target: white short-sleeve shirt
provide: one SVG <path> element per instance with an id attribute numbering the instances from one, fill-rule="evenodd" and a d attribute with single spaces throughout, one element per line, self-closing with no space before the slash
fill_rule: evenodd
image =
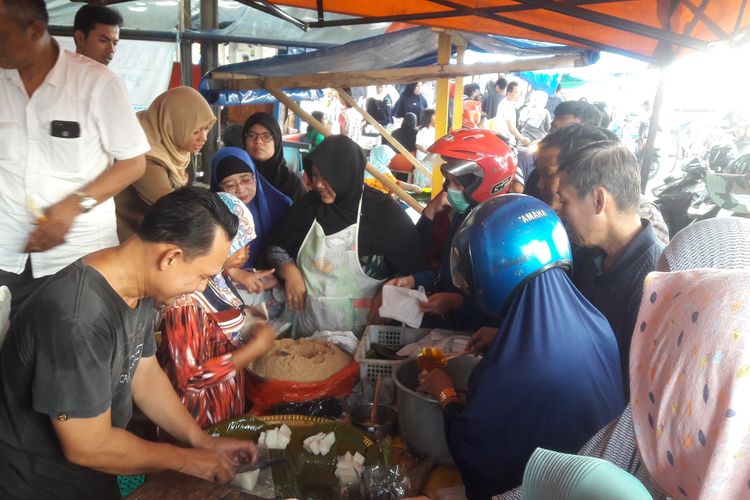
<path id="1" fill-rule="evenodd" d="M 28 254 L 22 251 L 34 226 L 33 205 L 43 210 L 82 188 L 101 174 L 114 160 L 127 160 L 148 152 L 151 147 L 130 105 L 124 85 L 108 68 L 86 57 L 60 48 L 58 59 L 41 86 L 29 98 L 17 70 L 0 69 L 0 236 L 0 269 L 17 274 L 22 272 L 30 255 L 34 277 L 50 275 L 88 253 L 117 244 L 115 208 L 113 199 L 106 200 L 89 212 L 76 217 L 64 243 L 45 252 Z M 80 130 L 78 137 L 71 137 L 69 131 Z"/>
<path id="2" fill-rule="evenodd" d="M 508 126 L 508 119 L 514 123 L 516 122 L 516 109 L 515 104 L 505 97 L 498 105 L 497 112 L 494 122 L 493 130 L 505 137 L 514 145 L 517 139 L 512 134 Z"/>

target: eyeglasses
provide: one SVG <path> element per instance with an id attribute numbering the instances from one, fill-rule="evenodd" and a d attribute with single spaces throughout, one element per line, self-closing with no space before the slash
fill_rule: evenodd
<path id="1" fill-rule="evenodd" d="M 233 182 L 221 183 L 220 187 L 226 192 L 232 193 L 237 191 L 241 185 L 242 186 L 247 188 L 255 184 L 256 179 L 254 174 L 249 173 L 240 178 L 239 182 Z"/>
<path id="2" fill-rule="evenodd" d="M 254 142 L 259 139 L 263 143 L 269 143 L 274 139 L 272 134 L 268 133 L 261 133 L 261 134 L 250 132 L 246 136 L 246 140 L 251 141 L 249 142 Z"/>

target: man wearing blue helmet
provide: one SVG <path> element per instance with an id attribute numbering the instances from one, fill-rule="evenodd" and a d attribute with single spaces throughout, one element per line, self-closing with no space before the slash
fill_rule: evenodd
<path id="1" fill-rule="evenodd" d="M 565 156 L 561 161 L 559 186 L 560 214 L 573 244 L 581 249 L 575 253 L 573 281 L 584 296 L 605 315 L 615 333 L 620 351 L 623 380 L 628 381 L 630 341 L 637 318 L 645 276 L 655 268 L 663 249 L 650 222 L 639 216 L 640 184 L 640 170 L 634 155 L 617 140 L 592 143 Z"/>
<path id="2" fill-rule="evenodd" d="M 441 369 L 431 370 L 419 388 L 439 401 L 443 411 L 445 434 L 453 459 L 460 470 L 469 500 L 486 499 L 521 484 L 525 464 L 537 446 L 564 452 L 575 452 L 598 430 L 619 414 L 625 406 L 616 340 L 605 318 L 577 291 L 564 270 L 571 265 L 570 245 L 563 225 L 551 208 L 535 198 L 523 195 L 507 194 L 486 201 L 475 208 L 457 231 L 451 247 L 451 271 L 455 285 L 476 299 L 485 312 L 503 315 L 503 320 L 484 357 L 470 376 L 466 401 L 459 400 L 449 376 Z"/>

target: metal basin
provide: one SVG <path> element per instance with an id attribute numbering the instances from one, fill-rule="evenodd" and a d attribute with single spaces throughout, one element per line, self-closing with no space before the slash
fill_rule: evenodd
<path id="1" fill-rule="evenodd" d="M 408 446 L 419 455 L 430 461 L 443 465 L 452 465 L 453 461 L 445 438 L 442 413 L 438 402 L 427 395 L 416 391 L 420 370 L 415 360 L 409 360 L 397 367 L 394 378 L 397 389 L 397 401 L 399 428 L 401 435 Z M 461 398 L 465 398 L 469 376 L 480 360 L 472 356 L 465 356 L 450 360 L 444 370 L 450 375 Z"/>

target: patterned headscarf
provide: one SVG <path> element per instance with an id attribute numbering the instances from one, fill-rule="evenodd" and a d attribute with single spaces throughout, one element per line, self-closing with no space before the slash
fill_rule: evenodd
<path id="1" fill-rule="evenodd" d="M 238 231 L 232 241 L 228 256 L 230 256 L 246 246 L 256 237 L 254 222 L 251 212 L 245 204 L 238 198 L 230 194 L 223 192 L 218 192 L 219 196 L 232 213 L 238 217 L 239 221 Z"/>
<path id="2" fill-rule="evenodd" d="M 676 234 L 664 251 L 663 257 L 671 271 L 704 268 L 737 269 L 750 268 L 750 238 L 750 220 L 734 217 L 715 218 L 691 224 Z"/>
<path id="3" fill-rule="evenodd" d="M 651 273 L 645 280 L 644 295 L 632 342 L 630 357 L 631 395 L 634 430 L 642 459 L 653 479 L 663 491 L 676 498 L 748 498 L 750 493 L 750 399 L 750 321 L 750 270 L 702 270 L 668 273 Z"/>

